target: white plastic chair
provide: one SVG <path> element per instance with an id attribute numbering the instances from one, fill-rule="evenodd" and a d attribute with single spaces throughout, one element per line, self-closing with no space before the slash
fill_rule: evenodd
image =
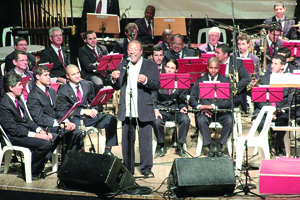
<path id="1" fill-rule="evenodd" d="M 196 157 L 200 156 L 202 151 L 203 143 L 203 137 L 201 133 L 199 133 L 198 136 L 196 152 Z M 218 122 L 212 122 L 209 124 L 209 128 L 212 129 L 221 129 L 223 128 L 221 124 Z M 227 141 L 227 147 L 229 154 L 230 156 L 232 151 L 231 144 L 231 137 L 229 137 Z"/>
<path id="2" fill-rule="evenodd" d="M 198 43 L 201 43 L 202 35 L 204 34 L 206 39 L 205 42 L 206 44 L 209 40 L 208 37 L 208 33 L 211 28 L 201 28 L 203 29 L 199 29 L 198 34 Z M 227 43 L 227 41 L 226 30 L 222 29 L 219 30 L 221 30 L 220 41 L 225 42 L 223 43 Z"/>
<path id="3" fill-rule="evenodd" d="M 32 154 L 30 150 L 28 148 L 17 146 L 13 146 L 10 141 L 3 129 L 1 125 L 0 124 L 0 129 L 3 135 L 2 136 L 6 145 L 2 148 L 0 142 L 0 168 L 1 166 L 1 162 L 5 154 L 4 167 L 4 174 L 6 174 L 8 172 L 9 166 L 11 160 L 12 154 L 13 151 L 17 151 L 22 152 L 24 157 L 25 171 L 25 180 L 27 183 L 31 183 L 32 182 L 31 163 Z"/>
<path id="4" fill-rule="evenodd" d="M 177 128 L 176 125 L 176 123 L 172 121 L 166 121 L 164 127 L 164 134 L 166 134 L 166 131 L 171 128 Z M 157 139 L 154 133 L 154 132 L 153 130 L 153 135 L 152 139 L 153 137 L 152 146 L 153 155 L 154 157 L 155 153 L 157 145 Z M 185 142 L 183 145 L 183 148 L 186 152 L 187 150 L 187 146 Z M 178 130 L 176 130 L 177 132 L 178 134 Z"/>
<path id="5" fill-rule="evenodd" d="M 233 130 L 235 135 L 241 135 L 242 133 L 242 124 L 241 111 L 240 107 L 236 107 L 238 108 L 234 108 L 234 128 Z"/>
<path id="6" fill-rule="evenodd" d="M 5 74 L 5 63 L 2 63 L 0 67 L 2 78 Z"/>
<path id="7" fill-rule="evenodd" d="M 241 170 L 242 166 L 243 155 L 245 147 L 245 143 L 247 140 L 247 146 L 250 147 L 259 147 L 260 160 L 265 159 L 270 159 L 270 157 L 268 135 L 273 114 L 275 112 L 276 108 L 272 106 L 264 106 L 259 113 L 257 117 L 253 122 L 252 126 L 248 133 L 249 134 L 245 137 L 238 137 L 234 138 L 234 145 L 236 149 L 236 168 L 237 170 Z M 254 136 L 257 131 L 259 125 L 265 114 L 266 114 L 264 125 L 261 131 L 258 136 Z"/>
<path id="8" fill-rule="evenodd" d="M 4 28 L 2 34 L 2 43 L 4 48 L 6 45 L 6 38 L 8 33 L 11 33 L 13 32 L 12 31 L 11 29 L 14 27 L 6 27 L 8 28 Z M 11 41 L 11 45 L 9 46 L 13 46 L 14 44 L 13 38 L 12 34 L 11 35 L 10 39 Z"/>

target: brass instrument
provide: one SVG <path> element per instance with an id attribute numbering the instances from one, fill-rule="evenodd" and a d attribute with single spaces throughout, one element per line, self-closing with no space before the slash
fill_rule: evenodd
<path id="1" fill-rule="evenodd" d="M 262 72 L 257 71 L 257 65 L 258 64 L 254 63 L 254 73 L 252 74 L 251 75 L 252 80 L 251 81 L 247 86 L 247 91 L 251 90 L 252 88 L 253 87 L 254 87 L 260 84 L 261 79 L 260 78 L 256 79 L 255 75 Z"/>
<path id="2" fill-rule="evenodd" d="M 262 66 L 260 70 L 261 72 L 261 76 L 264 75 L 264 74 L 266 70 L 267 62 L 266 53 L 267 45 L 266 34 L 266 30 L 264 29 L 263 28 L 260 32 L 260 55 L 261 57 L 263 52 L 263 62 Z"/>

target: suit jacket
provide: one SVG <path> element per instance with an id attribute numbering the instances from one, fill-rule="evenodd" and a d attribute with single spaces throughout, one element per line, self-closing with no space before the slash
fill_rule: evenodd
<path id="1" fill-rule="evenodd" d="M 236 94 L 239 94 L 246 91 L 247 86 L 250 82 L 251 81 L 251 77 L 247 70 L 245 68 L 241 59 L 237 59 L 237 69 L 239 77 L 238 88 L 238 93 Z M 230 56 L 230 60 L 229 65 L 230 66 L 229 71 L 232 75 L 233 73 L 233 58 L 234 57 Z"/>
<path id="2" fill-rule="evenodd" d="M 144 18 L 140 18 L 133 22 L 136 23 L 139 29 L 139 38 L 140 38 L 142 43 L 145 44 L 155 44 L 159 41 L 158 40 L 155 36 L 153 40 L 152 37 L 152 36 L 148 34 L 148 23 L 147 25 Z"/>
<path id="3" fill-rule="evenodd" d="M 129 43 L 127 38 L 122 39 L 124 40 L 118 41 L 116 42 L 114 46 L 113 51 L 115 53 L 124 54 L 124 55 L 123 59 L 127 59 L 128 55 L 127 52 L 127 48 Z"/>
<path id="4" fill-rule="evenodd" d="M 56 100 L 57 102 L 57 95 L 54 89 L 50 87 L 49 88 L 49 94 L 53 103 L 53 105 L 51 105 L 51 103 L 50 98 L 46 95 L 44 91 L 42 91 L 39 87 L 35 85 L 35 86 L 31 91 L 28 96 L 27 103 L 29 111 L 33 119 L 36 123 L 38 125 L 42 127 L 53 127 L 54 121 L 55 119 L 59 119 L 56 112 L 57 106 Z"/>
<path id="5" fill-rule="evenodd" d="M 159 74 L 157 69 L 157 65 L 153 62 L 144 58 L 141 66 L 140 73 L 146 75 L 148 80 L 146 84 L 137 83 L 138 91 L 138 117 L 142 122 L 153 121 L 155 118 L 153 105 L 153 101 L 151 95 L 151 91 L 157 91 L 160 87 Z M 125 119 L 126 109 L 125 98 L 127 82 L 127 75 L 126 70 L 122 67 L 127 63 L 124 61 L 118 65 L 118 69 L 120 72 L 120 76 L 114 84 L 112 85 L 115 90 L 121 89 L 121 95 L 119 101 L 119 109 L 118 116 L 119 120 L 124 121 Z"/>
<path id="6" fill-rule="evenodd" d="M 219 108 L 220 109 L 227 109 L 231 108 L 231 103 L 230 99 L 216 99 L 218 100 L 212 99 L 200 99 L 199 90 L 199 83 L 201 83 L 204 81 L 209 81 L 209 78 L 208 74 L 205 74 L 204 76 L 197 78 L 197 80 L 192 89 L 190 96 L 189 105 L 196 109 L 198 105 L 209 105 L 213 104 Z M 217 80 L 223 83 L 228 83 L 230 82 L 229 78 L 226 77 L 219 74 Z"/>
<path id="7" fill-rule="evenodd" d="M 283 37 L 285 37 L 291 40 L 293 40 L 297 39 L 297 30 L 291 25 L 295 25 L 295 21 L 291 19 L 290 19 L 285 16 L 284 21 L 285 19 L 284 23 L 284 27 L 282 31 L 283 33 Z M 272 17 L 267 19 L 266 19 L 264 23 L 267 24 L 271 24 L 269 23 L 275 22 L 277 21 L 275 16 Z"/>
<path id="8" fill-rule="evenodd" d="M 157 45 L 160 46 L 161 46 L 164 52 L 168 51 L 169 50 L 166 44 L 164 43 L 166 42 L 162 42 Z"/>
<path id="9" fill-rule="evenodd" d="M 166 62 L 171 58 L 177 59 L 177 57 L 174 51 L 173 50 L 169 50 L 165 52 L 164 53 L 164 63 L 168 63 Z M 191 49 L 185 48 L 183 48 L 182 51 L 182 58 L 187 57 L 194 57 L 195 55 L 195 51 Z"/>
<path id="10" fill-rule="evenodd" d="M 173 89 L 170 96 L 169 93 L 169 89 L 160 89 L 157 91 L 153 91 L 152 93 L 152 97 L 154 108 L 154 109 L 165 108 L 170 108 L 175 109 L 179 108 L 180 109 L 184 107 L 188 108 L 187 107 L 186 98 L 187 100 L 187 90 L 183 90 L 181 89 L 174 91 Z M 176 103 L 175 101 L 176 98 Z"/>
<path id="11" fill-rule="evenodd" d="M 11 71 L 14 67 L 13 60 L 13 55 L 15 51 L 12 52 L 12 53 L 6 56 L 5 61 L 5 68 L 6 72 L 7 72 Z M 35 65 L 35 56 L 29 53 L 27 53 L 28 65 L 29 70 L 32 71 Z"/>
<path id="12" fill-rule="evenodd" d="M 53 77 L 61 77 L 65 78 L 65 75 L 66 73 L 63 65 L 55 51 L 52 47 L 51 45 L 50 47 L 44 50 L 41 54 L 40 59 L 40 63 L 44 63 L 48 62 L 50 63 L 54 63 L 52 70 L 50 72 L 50 76 Z M 70 55 L 65 47 L 62 47 L 62 51 L 65 66 L 66 66 L 71 63 L 71 60 Z"/>
<path id="13" fill-rule="evenodd" d="M 271 57 L 270 52 L 270 48 L 268 42 L 267 43 L 267 48 L 266 55 L 267 63 L 271 63 L 273 56 L 276 55 L 279 49 L 282 48 L 283 41 L 280 37 L 277 42 L 274 44 L 275 52 L 273 48 L 273 54 Z M 259 54 L 260 50 L 260 39 L 256 40 L 254 47 L 254 51 L 255 49 Z"/>
<path id="14" fill-rule="evenodd" d="M 68 83 L 61 87 L 58 91 L 58 109 L 57 107 L 58 114 L 58 118 L 61 119 L 71 108 L 77 101 L 77 98 L 69 82 Z M 83 91 L 82 100 L 82 105 L 78 107 L 72 116 L 81 118 L 80 117 L 80 111 L 87 108 L 94 98 L 94 93 L 92 87 L 92 83 L 84 80 L 80 82 Z"/>
<path id="15" fill-rule="evenodd" d="M 213 48 L 212 50 L 208 43 L 206 43 L 204 44 L 199 47 L 199 52 L 202 53 L 213 52 Z M 217 42 L 217 47 L 219 44 L 223 44 L 223 42 Z"/>
<path id="16" fill-rule="evenodd" d="M 99 75 L 99 73 L 100 72 L 96 73 L 92 71 L 97 69 L 98 68 L 93 65 L 97 60 L 96 56 L 93 50 L 92 50 L 87 44 L 80 48 L 79 47 L 78 55 L 81 67 L 81 71 L 82 77 L 87 79 L 87 75 L 95 74 Z M 101 59 L 103 55 L 107 55 L 108 53 L 107 48 L 104 46 L 100 45 L 96 45 L 96 48 L 98 53 L 98 57 Z"/>
<path id="17" fill-rule="evenodd" d="M 95 13 L 96 11 L 96 0 L 85 0 L 83 6 L 82 16 L 81 21 L 80 32 L 86 32 L 87 30 L 87 13 Z M 107 3 L 107 14 L 115 14 L 119 16 L 120 16 L 119 1 L 117 0 L 108 0 Z"/>
<path id="18" fill-rule="evenodd" d="M 16 107 L 14 103 L 7 94 L 6 94 L 1 97 L 0 102 L 0 123 L 4 130 L 8 135 L 9 139 L 13 138 L 15 139 L 23 137 L 27 137 L 28 133 L 28 131 L 32 131 L 35 132 L 38 127 L 32 120 L 31 121 L 28 114 L 26 111 L 24 103 L 19 97 L 18 101 L 19 107 L 24 115 L 23 119 L 18 112 Z"/>

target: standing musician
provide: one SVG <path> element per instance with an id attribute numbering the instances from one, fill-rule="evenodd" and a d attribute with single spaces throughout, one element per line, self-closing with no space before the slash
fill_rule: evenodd
<path id="1" fill-rule="evenodd" d="M 106 145 L 104 154 L 112 155 L 111 150 L 112 146 L 118 146 L 117 133 L 117 121 L 115 117 L 111 115 L 99 113 L 97 109 L 87 107 L 92 101 L 95 97 L 93 88 L 91 83 L 82 79 L 78 67 L 75 65 L 71 64 L 66 67 L 66 76 L 69 81 L 58 90 L 58 107 L 57 109 L 58 113 L 58 117 L 61 118 L 67 113 L 76 102 L 81 101 L 83 102 L 75 111 L 72 118 L 68 119 L 79 127 L 80 123 L 82 119 L 86 127 L 92 126 L 98 129 L 105 128 L 106 136 Z"/>
<path id="2" fill-rule="evenodd" d="M 247 86 L 250 82 L 251 81 L 251 77 L 247 70 L 245 68 L 242 61 L 243 60 L 237 59 L 237 65 L 236 67 L 238 75 L 237 87 L 237 91 L 234 97 L 234 101 L 235 107 L 241 105 L 243 110 L 247 113 L 247 105 L 246 100 L 247 90 Z M 226 77 L 235 76 L 234 71 L 233 60 L 233 56 L 229 56 L 230 54 L 230 49 L 229 45 L 225 44 L 221 44 L 219 45 L 218 45 L 215 51 L 215 55 L 218 60 L 223 64 L 226 64 L 226 68 L 225 73 Z"/>
<path id="3" fill-rule="evenodd" d="M 273 121 L 275 122 L 275 126 L 288 126 L 288 122 L 289 118 L 288 110 L 283 109 L 289 107 L 291 98 L 289 96 L 291 93 L 289 88 L 284 88 L 283 91 L 283 100 L 282 102 L 274 103 L 273 104 L 277 109 L 273 116 Z M 270 75 L 274 73 L 278 73 L 282 75 L 286 61 L 286 59 L 281 55 L 276 55 L 272 60 L 272 66 L 271 64 L 272 73 L 267 73 L 262 77 L 261 81 L 261 85 L 269 85 L 270 83 Z M 286 132 L 284 131 L 272 131 L 273 136 L 274 135 L 276 134 L 275 139 L 276 139 L 275 152 L 277 156 L 283 156 L 283 152 L 282 145 L 283 139 Z M 257 103 L 257 108 L 254 112 L 254 115 L 258 114 L 261 109 L 267 103 Z M 264 118 L 259 125 L 259 130 L 263 129 L 264 122 Z"/>
<path id="4" fill-rule="evenodd" d="M 203 142 L 204 148 L 209 149 L 208 157 L 213 157 L 215 156 L 220 157 L 223 155 L 222 151 L 222 147 L 226 144 L 227 140 L 230 135 L 232 128 L 232 114 L 229 112 L 219 112 L 215 113 L 214 110 L 218 111 L 218 109 L 231 109 L 231 99 L 200 99 L 199 90 L 199 83 L 206 81 L 219 81 L 225 83 L 229 83 L 230 79 L 220 74 L 219 73 L 220 67 L 220 63 L 218 59 L 213 57 L 208 60 L 208 64 L 207 68 L 209 72 L 202 77 L 198 78 L 195 84 L 192 89 L 190 97 L 189 104 L 195 109 L 199 109 L 200 111 L 196 116 L 196 120 L 200 131 L 203 137 Z M 209 129 L 209 125 L 215 118 L 216 114 L 217 120 L 223 127 L 220 139 L 216 146 L 212 145 L 211 134 Z"/>
<path id="5" fill-rule="evenodd" d="M 151 170 L 153 166 L 152 143 L 152 126 L 155 119 L 153 104 L 153 101 L 151 97 L 151 93 L 158 90 L 160 86 L 159 75 L 156 64 L 153 62 L 142 57 L 143 50 L 140 41 L 134 40 L 128 44 L 128 55 L 130 58 L 131 62 L 122 61 L 119 65 L 118 70 L 112 71 L 113 87 L 115 90 L 121 89 L 120 103 L 118 115 L 118 119 L 122 121 L 122 150 L 124 163 L 131 173 L 134 174 L 134 166 L 135 156 L 134 152 L 135 132 L 136 126 L 140 127 L 138 132 L 139 138 L 140 158 L 141 164 L 140 166 L 142 174 L 147 178 L 155 176 Z M 132 141 L 128 141 L 130 137 Z M 133 119 L 130 121 L 130 116 Z"/>
<path id="6" fill-rule="evenodd" d="M 296 30 L 294 27 L 291 26 L 295 25 L 295 21 L 291 19 L 290 19 L 284 15 L 286 8 L 283 2 L 279 1 L 277 2 L 276 2 L 274 6 L 274 10 L 275 16 L 272 17 L 265 20 L 264 24 L 269 24 L 277 21 L 279 26 L 281 27 L 282 35 L 283 37 L 288 39 L 293 40 L 297 39 L 297 35 Z"/>
<path id="7" fill-rule="evenodd" d="M 157 91 L 153 91 L 152 96 L 155 112 L 154 128 L 154 132 L 157 138 L 159 148 L 158 152 L 158 156 L 163 157 L 166 153 L 164 138 L 164 125 L 166 121 L 175 121 L 175 115 L 174 111 L 168 111 L 162 109 L 179 109 L 180 112 L 176 113 L 176 121 L 179 125 L 179 148 L 176 149 L 176 153 L 181 157 L 187 157 L 185 153 L 182 149 L 184 143 L 186 143 L 186 137 L 188 132 L 190 120 L 187 114 L 187 105 L 186 100 L 187 94 L 187 90 L 175 89 L 171 90 L 171 89 L 160 89 Z M 176 59 L 171 58 L 167 63 L 165 67 L 165 73 L 169 74 L 177 72 L 178 67 L 178 63 Z"/>

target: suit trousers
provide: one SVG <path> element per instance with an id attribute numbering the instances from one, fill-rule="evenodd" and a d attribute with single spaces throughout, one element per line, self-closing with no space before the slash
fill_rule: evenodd
<path id="1" fill-rule="evenodd" d="M 84 118 L 74 117 L 69 120 L 74 123 L 75 123 L 78 128 L 80 124 L 80 120 L 83 120 L 86 127 L 87 127 L 91 126 L 96 128 L 99 129 L 105 128 L 106 138 L 106 146 L 116 146 L 118 145 L 117 132 L 117 119 L 113 116 L 108 114 L 104 114 L 98 113 L 96 117 L 93 118 L 89 117 Z"/>
<path id="2" fill-rule="evenodd" d="M 217 122 L 218 122 L 222 125 L 221 136 L 219 141 L 222 145 L 226 145 L 227 140 L 230 135 L 232 128 L 232 121 L 233 123 L 232 114 L 230 113 L 227 112 L 223 113 L 217 113 Z M 200 131 L 203 137 L 203 145 L 207 145 L 211 144 L 211 134 L 209 128 L 209 124 L 214 121 L 215 121 L 215 114 L 213 114 L 211 118 L 208 117 L 204 114 L 198 113 L 197 116 L 197 123 Z"/>
<path id="3" fill-rule="evenodd" d="M 164 125 L 166 121 L 175 121 L 175 114 L 173 113 L 168 112 L 164 111 L 160 111 L 160 112 L 163 117 L 162 120 L 159 116 L 156 120 L 154 120 L 153 128 L 154 126 L 154 132 L 157 138 L 158 143 L 164 143 Z M 187 114 L 180 113 L 176 113 L 176 121 L 179 125 L 179 129 L 178 140 L 180 143 L 186 143 L 186 138 L 188 131 L 189 127 L 190 119 Z"/>
<path id="4" fill-rule="evenodd" d="M 55 144 L 54 142 L 32 137 L 9 137 L 11 141 L 12 144 L 16 146 L 20 146 L 28 148 L 32 151 L 32 175 L 39 175 L 42 171 L 44 167 L 45 162 L 47 161 L 46 158 L 47 154 L 54 148 Z"/>
<path id="5" fill-rule="evenodd" d="M 135 131 L 138 124 L 139 143 L 140 159 L 140 167 L 142 172 L 151 170 L 153 166 L 152 143 L 152 121 L 146 122 L 142 122 L 138 119 L 136 118 L 132 118 L 132 126 L 130 130 L 130 122 L 129 117 L 126 117 L 124 122 L 123 120 L 122 125 L 122 152 L 125 166 L 127 167 L 132 174 L 134 174 L 135 153 L 134 151 L 135 135 Z"/>

